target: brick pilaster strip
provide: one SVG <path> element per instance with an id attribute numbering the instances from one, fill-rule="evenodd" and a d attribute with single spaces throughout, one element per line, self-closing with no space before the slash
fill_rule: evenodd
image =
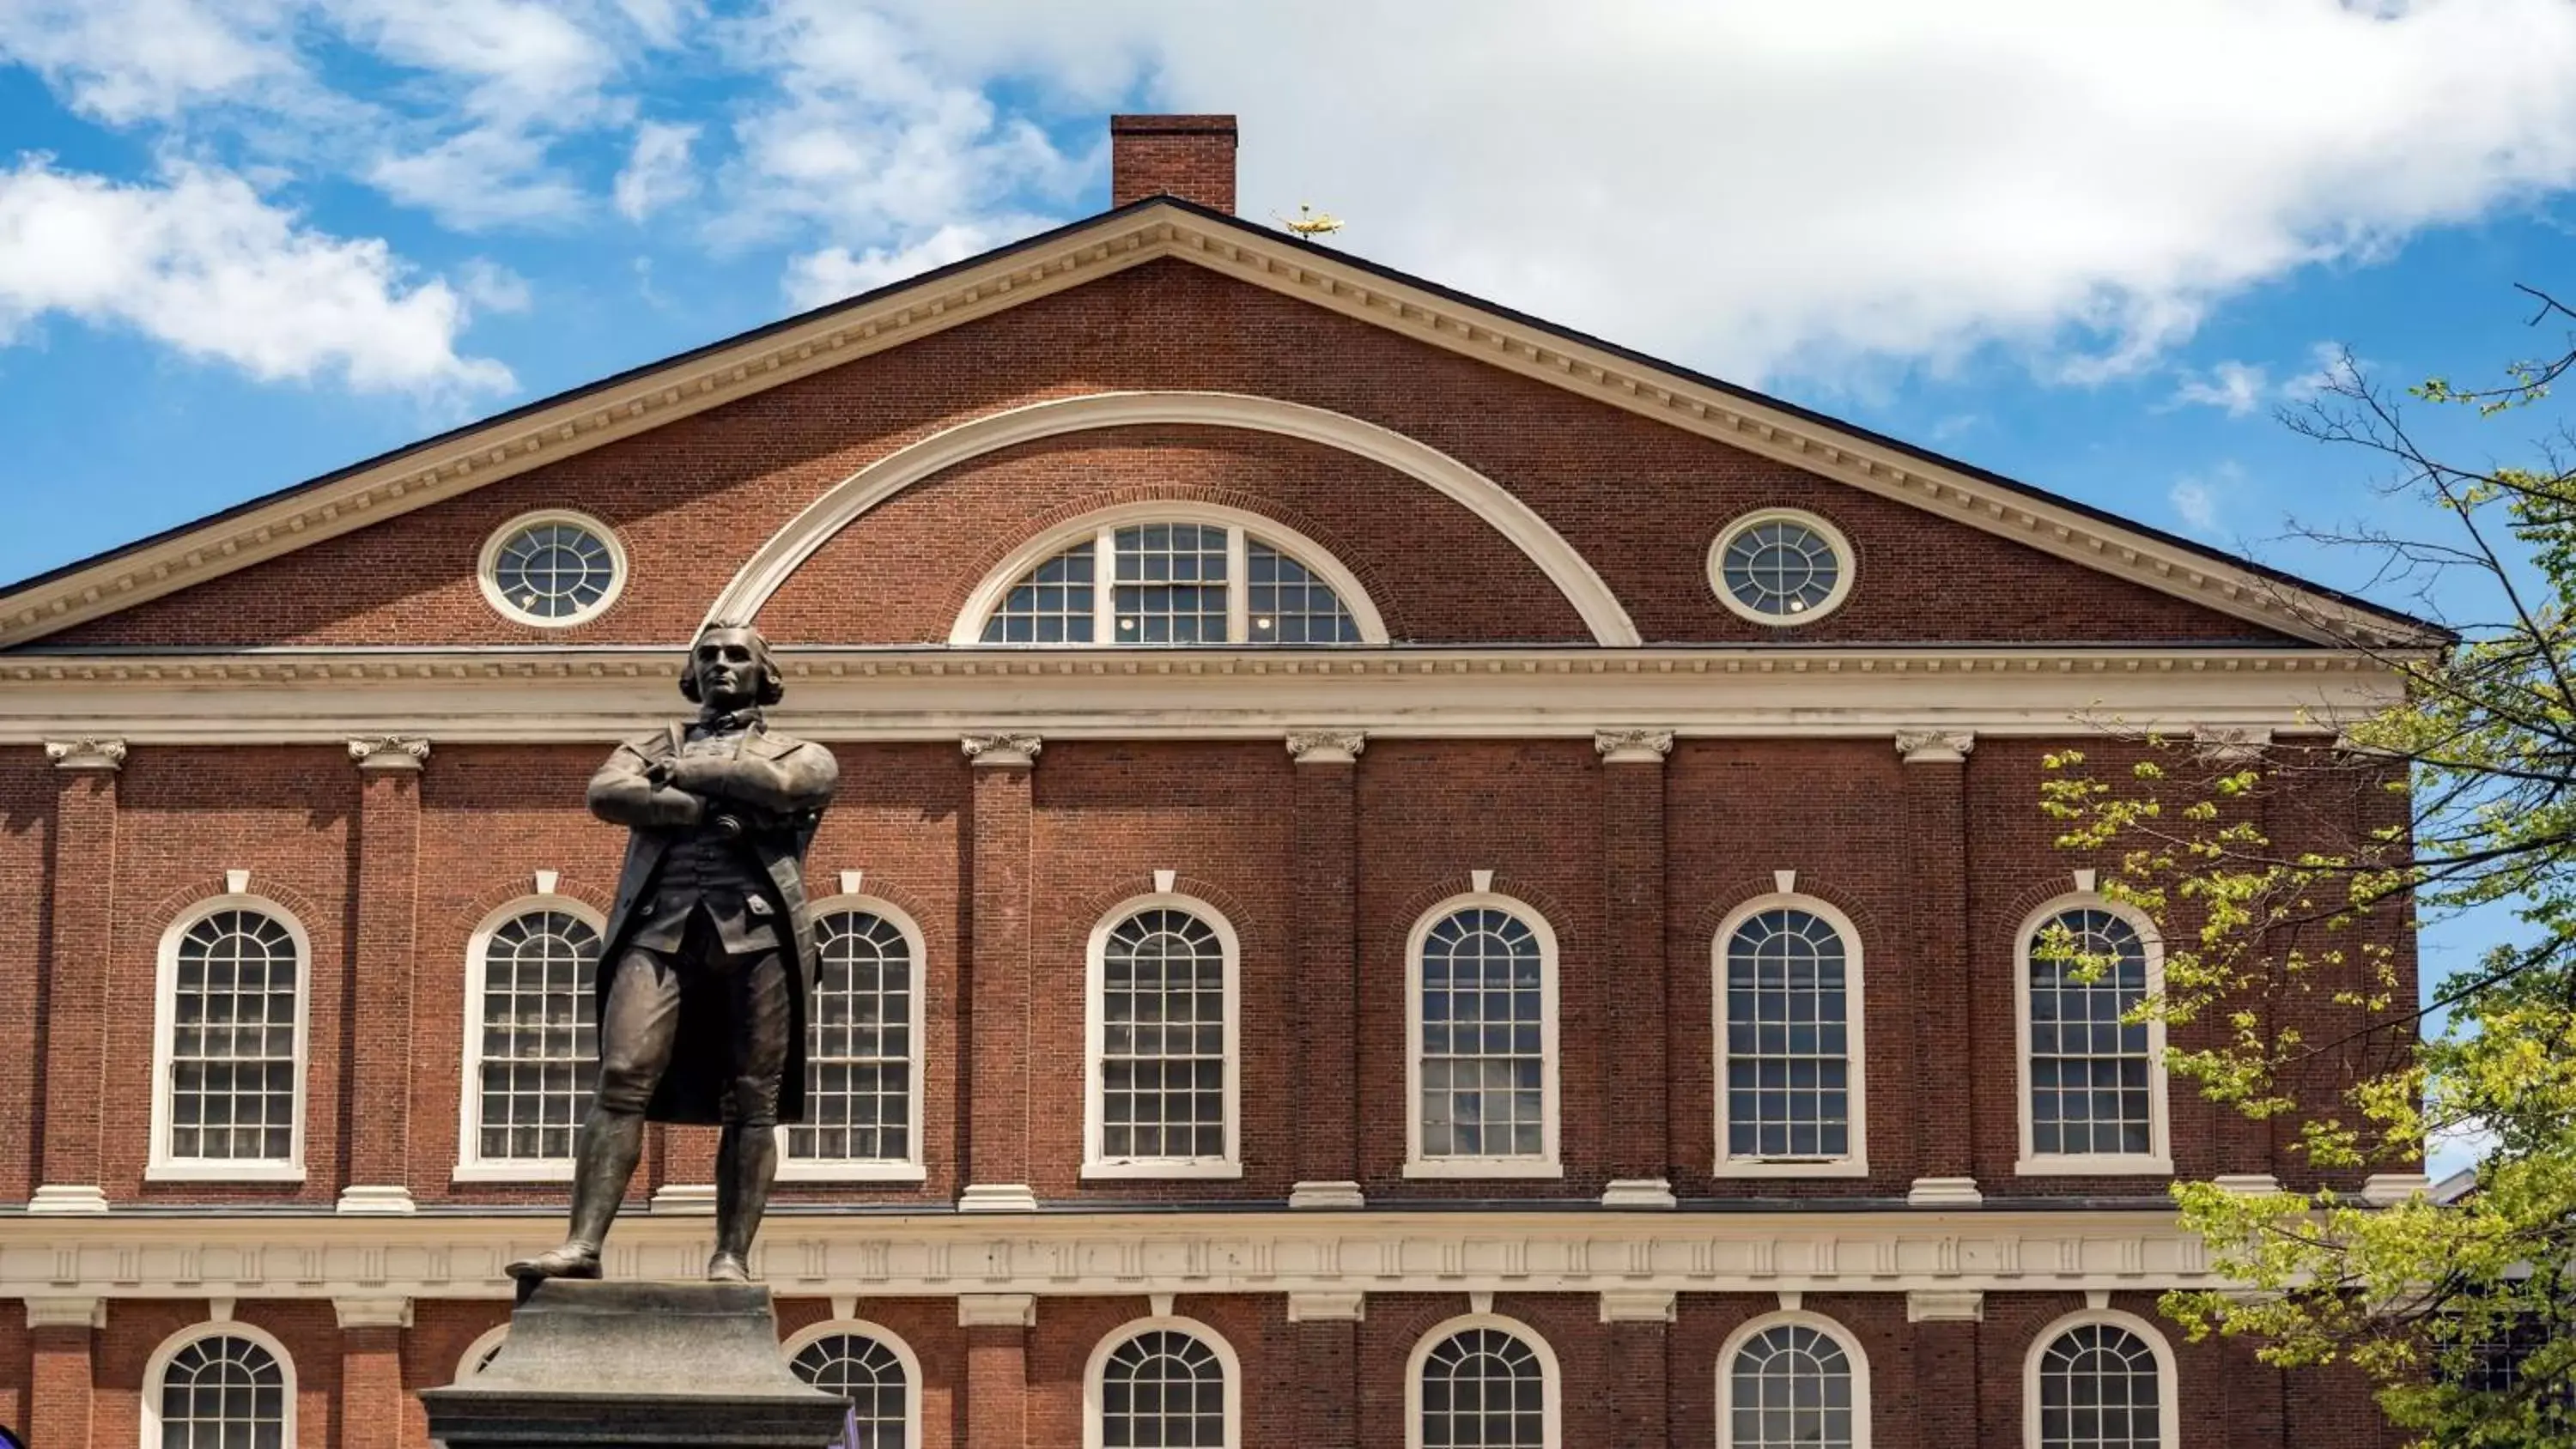
<path id="1" fill-rule="evenodd" d="M 1028 1417 L 1029 1383 L 1028 1338 L 1035 1305 L 1026 1295 L 968 1295 L 957 1300 L 966 1346 L 962 1449 L 1029 1449 Z"/>
<path id="2" fill-rule="evenodd" d="M 392 1326 L 344 1327 L 341 1332 L 339 1431 L 336 1442 L 340 1449 L 402 1449 L 405 1425 L 416 1409 L 409 1401 L 402 1375 L 402 1328 Z"/>
<path id="3" fill-rule="evenodd" d="M 1359 987 L 1355 926 L 1356 772 L 1366 736 L 1354 733 L 1290 734 L 1286 744 L 1295 764 L 1293 829 L 1298 873 L 1297 971 L 1302 1053 L 1298 1111 L 1298 1205 L 1356 1206 L 1358 1081 L 1355 1048 L 1356 997 Z"/>
<path id="4" fill-rule="evenodd" d="M 51 844 L 52 927 L 46 999 L 41 1170 L 36 1209 L 103 1210 L 103 1162 L 100 1118 L 105 1089 L 105 1038 L 111 991 L 120 773 L 127 754 L 122 740 L 83 739 L 48 743 L 44 749 L 58 771 L 58 792 Z M 125 995 L 149 1007 L 152 980 L 148 968 Z"/>
<path id="5" fill-rule="evenodd" d="M 82 1449 L 119 1444 L 115 1425 L 97 1424 L 93 1327 L 101 1316 L 101 1304 L 95 1298 L 30 1299 L 25 1306 L 30 1352 L 23 1427 L 27 1445 Z M 125 1427 L 124 1442 L 131 1442 L 133 1430 L 130 1420 Z"/>
<path id="6" fill-rule="evenodd" d="M 959 1109 L 966 1123 L 964 1208 L 1034 1208 L 1030 1192 L 1031 913 L 1029 900 L 1033 766 L 1041 744 L 1034 736 L 968 736 L 962 744 L 972 768 L 966 1014 L 960 1049 L 967 1061 L 966 1098 Z"/>
<path id="7" fill-rule="evenodd" d="M 1605 1131 L 1611 1189 L 1604 1201 L 1633 1206 L 1669 1206 L 1671 1197 L 1668 1155 L 1668 1039 L 1674 1020 L 1667 1003 L 1665 762 L 1674 742 L 1668 731 L 1624 730 L 1597 733 L 1594 744 L 1603 761 L 1602 848 L 1608 933 L 1599 971 L 1604 983 L 1605 1063 Z"/>
<path id="8" fill-rule="evenodd" d="M 1671 1442 L 1669 1431 L 1668 1360 L 1671 1326 L 1659 1321 L 1621 1320 L 1608 1324 L 1609 1349 L 1608 1364 L 1614 1366 L 1611 1389 L 1612 1445 L 1617 1449 L 1666 1449 Z"/>
<path id="9" fill-rule="evenodd" d="M 1975 1079 L 1973 984 L 1969 957 L 1965 785 L 1974 736 L 1963 732 L 1898 733 L 1895 744 L 1902 761 L 1914 909 L 1904 949 L 1911 950 L 1918 1073 L 1917 1090 L 1903 1095 L 1874 1090 L 1869 1110 L 1896 1131 L 1882 1135 L 1874 1121 L 1869 1141 L 1873 1158 L 1902 1168 L 1907 1136 L 1916 1144 L 1911 1171 L 1918 1182 L 1969 1185 L 1975 1176 L 1971 1086 Z"/>
<path id="10" fill-rule="evenodd" d="M 404 1211 L 408 1206 L 416 955 L 421 773 L 430 749 L 424 740 L 388 737 L 349 740 L 348 750 L 359 777 L 358 853 L 355 888 L 354 984 L 348 1012 L 351 1097 L 347 1114 L 349 1178 L 340 1203 L 344 1211 Z"/>

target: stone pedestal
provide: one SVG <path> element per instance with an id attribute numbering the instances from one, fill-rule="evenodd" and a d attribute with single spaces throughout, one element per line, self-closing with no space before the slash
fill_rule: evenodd
<path id="1" fill-rule="evenodd" d="M 802 1384 L 782 1357 L 769 1291 L 761 1285 L 555 1281 L 541 1282 L 513 1315 L 510 1334 L 489 1366 L 465 1382 L 422 1392 L 431 1438 L 453 1449 L 825 1449 L 846 1423 L 847 1403 Z"/>

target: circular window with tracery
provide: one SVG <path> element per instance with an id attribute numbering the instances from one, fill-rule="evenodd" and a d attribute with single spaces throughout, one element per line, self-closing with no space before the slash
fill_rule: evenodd
<path id="1" fill-rule="evenodd" d="M 1738 519 L 1719 535 L 1710 555 L 1711 583 L 1721 602 L 1738 616 L 1772 626 L 1802 624 L 1829 612 L 1841 604 L 1850 590 L 1853 572 L 1849 545 L 1833 526 L 1815 515 L 1789 510 L 1766 510 Z"/>
<path id="2" fill-rule="evenodd" d="M 494 607 L 515 620 L 542 627 L 565 627 L 582 623 L 606 611 L 621 591 L 626 572 L 624 555 L 612 531 L 594 518 L 567 512 L 546 512 L 519 517 L 496 532 L 485 547 L 480 571 L 483 590 Z"/>

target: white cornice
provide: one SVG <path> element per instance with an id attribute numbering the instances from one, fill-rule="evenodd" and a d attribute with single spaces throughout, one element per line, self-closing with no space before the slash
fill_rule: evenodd
<path id="1" fill-rule="evenodd" d="M 1678 1216 L 1627 1213 L 1305 1213 L 980 1216 L 802 1215 L 772 1211 L 756 1248 L 755 1273 L 781 1296 L 1012 1295 L 1554 1291 L 1630 1293 L 2154 1290 L 2212 1285 L 2202 1244 L 2167 1211 L 1757 1212 Z M 0 1299 L 72 1292 L 119 1297 L 505 1298 L 512 1290 L 503 1265 L 553 1243 L 543 1217 L 172 1216 L 26 1220 L 0 1237 Z M 705 1260 L 704 1220 L 637 1215 L 621 1221 L 607 1253 L 612 1278 L 688 1278 Z"/>
<path id="2" fill-rule="evenodd" d="M 2422 630 L 1975 476 L 1432 291 L 1167 205 L 1152 205 L 1070 231 L 1045 250 L 1022 249 L 811 320 L 668 365 L 517 418 L 513 417 L 0 598 L 0 648 L 6 648 L 777 385 L 1157 258 L 1174 257 L 1768 457 L 2317 643 L 2349 637 L 2430 644 Z"/>
<path id="3" fill-rule="evenodd" d="M 2400 676 L 2364 656 L 2311 649 L 2149 649 L 2026 648 L 1183 650 L 1025 651 L 928 648 L 795 650 L 781 655 L 789 693 L 777 716 L 796 732 L 828 740 L 924 740 L 1007 733 L 1058 739 L 1276 737 L 1357 731 L 1380 737 L 1518 737 L 1673 731 L 1682 737 L 1879 734 L 1925 730 L 1993 735 L 2077 735 L 2108 724 L 2173 731 L 2240 728 L 2317 733 L 2403 697 Z M 609 741 L 649 729 L 683 706 L 671 686 L 681 650 L 539 647 L 486 650 L 273 651 L 219 655 L 0 656 L 0 745 L 60 740 L 68 729 L 148 744 L 327 742 L 391 734 L 463 742 Z"/>

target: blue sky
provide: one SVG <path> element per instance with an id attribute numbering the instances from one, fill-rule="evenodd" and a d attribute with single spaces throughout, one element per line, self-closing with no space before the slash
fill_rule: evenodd
<path id="1" fill-rule="evenodd" d="M 1348 219 L 1347 249 L 1779 394 L 2119 512 L 2351 586 L 2362 562 L 2278 540 L 2285 521 L 2391 517 L 2366 462 L 2291 436 L 2272 416 L 2337 345 L 2389 378 L 2482 377 L 2561 338 L 2531 331 L 2515 282 L 2576 289 L 2576 7 L 2559 0 L 2107 0 L 2080 8 L 2034 0 L 1856 0 L 1802 7 L 1651 0 L 1428 0 L 1259 7 L 1131 0 L 0 0 L 0 561 L 0 578 L 22 577 L 446 427 L 1106 207 L 1105 115 L 1119 109 L 1238 112 L 1245 215 L 1263 219 L 1307 201 Z M 2466 448 L 2510 453 L 2522 432 L 2446 427 Z M 2477 943 L 2456 932 L 2433 943 L 2440 962 Z"/>

